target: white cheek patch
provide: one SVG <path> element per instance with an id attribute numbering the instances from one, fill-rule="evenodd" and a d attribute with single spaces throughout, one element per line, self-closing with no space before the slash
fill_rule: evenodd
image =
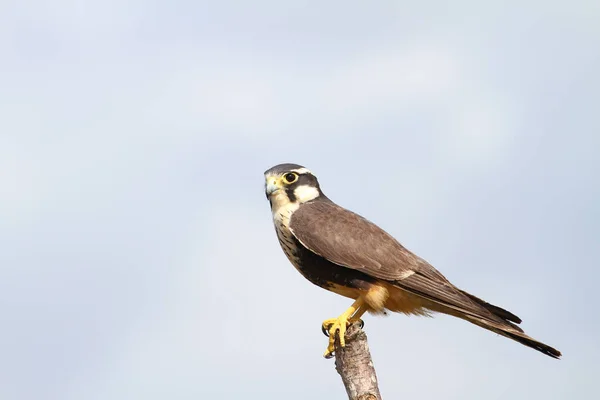
<path id="1" fill-rule="evenodd" d="M 294 194 L 297 202 L 302 203 L 312 200 L 316 198 L 320 195 L 318 189 L 314 187 L 306 185 L 301 185 L 294 190 Z"/>

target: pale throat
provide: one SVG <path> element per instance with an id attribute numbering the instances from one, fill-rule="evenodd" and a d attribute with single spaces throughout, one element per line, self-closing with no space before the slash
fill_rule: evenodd
<path id="1" fill-rule="evenodd" d="M 298 187 L 293 191 L 296 198 L 295 202 L 290 202 L 285 192 L 281 190 L 274 193 L 271 198 L 271 207 L 273 218 L 276 222 L 287 228 L 289 224 L 289 220 L 294 211 L 295 211 L 299 208 L 301 204 L 317 198 L 320 194 L 317 188 L 307 185 L 303 185 Z"/>
<path id="2" fill-rule="evenodd" d="M 279 190 L 271 195 L 271 208 L 273 217 L 277 219 L 281 214 L 289 216 L 292 212 L 298 209 L 299 205 L 297 202 L 290 202 L 286 194 L 281 190 Z"/>

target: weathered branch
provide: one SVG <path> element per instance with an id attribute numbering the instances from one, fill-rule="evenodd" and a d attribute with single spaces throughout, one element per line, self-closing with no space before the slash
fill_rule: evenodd
<path id="1" fill-rule="evenodd" d="M 335 363 L 337 372 L 340 374 L 348 395 L 349 400 L 381 400 L 376 374 L 368 345 L 366 333 L 361 329 L 360 322 L 356 322 L 348 327 L 345 337 L 345 348 L 341 347 L 339 341 L 339 335 L 336 334 L 335 343 Z"/>

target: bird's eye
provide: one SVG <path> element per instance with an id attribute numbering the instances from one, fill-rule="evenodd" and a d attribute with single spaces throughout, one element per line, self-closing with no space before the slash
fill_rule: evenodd
<path id="1" fill-rule="evenodd" d="M 298 175 L 294 173 L 288 173 L 284 176 L 284 181 L 285 179 L 286 183 L 290 184 L 296 181 L 298 177 Z"/>

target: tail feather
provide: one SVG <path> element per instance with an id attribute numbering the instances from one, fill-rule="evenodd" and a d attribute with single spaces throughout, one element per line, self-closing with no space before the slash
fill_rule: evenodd
<path id="1" fill-rule="evenodd" d="M 534 339 L 524 333 L 523 329 L 516 325 L 522 322 L 521 318 L 510 312 L 504 309 L 489 303 L 469 293 L 459 289 L 461 293 L 467 296 L 474 302 L 480 305 L 503 321 L 499 322 L 491 321 L 487 318 L 480 318 L 473 316 L 465 316 L 464 319 L 486 329 L 525 345 L 553 358 L 559 359 L 562 355 L 560 351 L 544 343 Z"/>
<path id="2" fill-rule="evenodd" d="M 517 324 L 523 322 L 518 316 L 504 309 L 486 302 L 471 294 L 456 288 L 459 292 L 481 307 L 481 312 L 477 314 L 472 312 L 468 312 L 457 307 L 439 302 L 431 303 L 428 308 L 430 309 L 457 317 L 472 323 L 485 329 L 506 337 L 551 357 L 558 359 L 562 356 L 560 351 L 527 335 Z"/>
<path id="3" fill-rule="evenodd" d="M 517 325 L 523 321 L 518 316 L 504 309 L 489 303 L 446 282 L 441 283 L 430 279 L 423 275 L 415 274 L 404 280 L 397 282 L 397 288 L 420 297 L 424 308 L 435 312 L 439 312 L 457 317 L 525 345 L 549 356 L 557 359 L 561 357 L 561 352 L 554 348 L 530 337 Z"/>
<path id="4" fill-rule="evenodd" d="M 487 309 L 489 311 L 505 320 L 513 322 L 519 324 L 523 321 L 519 317 L 512 313 L 506 310 L 494 305 L 487 302 L 469 293 L 459 289 L 461 292 L 463 294 L 470 298 L 471 300 Z"/>
<path id="5" fill-rule="evenodd" d="M 474 324 L 525 345 L 553 358 L 558 359 L 562 356 L 560 351 L 544 343 L 534 339 L 524 333 L 520 328 L 509 322 L 505 324 L 495 323 L 488 320 L 470 316 L 465 316 L 464 319 Z"/>

